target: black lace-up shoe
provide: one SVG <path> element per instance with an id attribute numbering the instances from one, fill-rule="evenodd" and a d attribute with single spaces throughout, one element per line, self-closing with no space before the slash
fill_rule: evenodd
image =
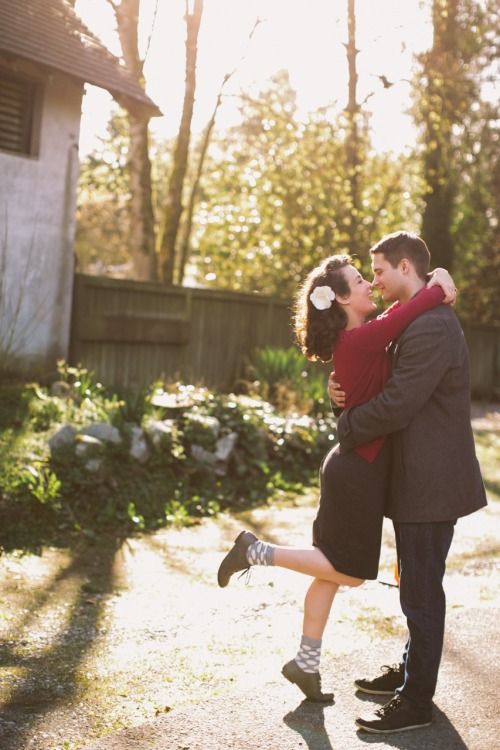
<path id="1" fill-rule="evenodd" d="M 226 587 L 228 584 L 232 575 L 237 572 L 248 570 L 250 566 L 246 558 L 246 552 L 249 546 L 259 540 L 251 531 L 243 531 L 237 537 L 233 547 L 223 560 L 219 568 L 217 578 L 219 587 Z"/>
<path id="2" fill-rule="evenodd" d="M 356 724 L 360 730 L 373 733 L 392 733 L 406 731 L 429 726 L 432 722 L 432 709 L 425 711 L 415 706 L 409 701 L 404 699 L 398 695 L 384 706 L 377 710 L 369 717 L 356 719 Z"/>
<path id="3" fill-rule="evenodd" d="M 353 682 L 358 690 L 368 694 L 381 695 L 390 695 L 394 694 L 397 688 L 402 686 L 404 682 L 404 667 L 401 665 L 391 665 L 393 666 L 384 665 L 381 669 L 383 674 L 373 679 L 358 679 Z"/>
<path id="4" fill-rule="evenodd" d="M 295 660 L 292 660 L 283 666 L 282 672 L 283 676 L 292 683 L 297 685 L 310 701 L 315 702 L 330 703 L 334 702 L 334 693 L 323 693 L 321 689 L 321 678 L 319 673 L 307 673 L 301 669 Z"/>

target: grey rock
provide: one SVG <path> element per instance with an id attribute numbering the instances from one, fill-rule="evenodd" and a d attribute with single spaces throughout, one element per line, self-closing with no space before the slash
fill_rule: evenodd
<path id="1" fill-rule="evenodd" d="M 122 443 L 122 438 L 118 429 L 110 424 L 102 422 L 96 422 L 80 430 L 80 435 L 88 435 L 104 442 L 111 442 L 117 444 Z"/>
<path id="2" fill-rule="evenodd" d="M 145 424 L 144 429 L 146 433 L 156 447 L 159 447 L 163 436 L 171 434 L 175 424 L 175 420 L 171 419 L 165 420 L 150 420 Z"/>
<path id="3" fill-rule="evenodd" d="M 232 432 L 224 437 L 219 439 L 216 444 L 216 449 L 215 453 L 216 459 L 220 461 L 227 462 L 231 455 L 238 439 L 238 435 L 236 432 Z"/>
<path id="4" fill-rule="evenodd" d="M 103 442 L 97 438 L 89 435 L 83 434 L 78 434 L 76 437 L 76 447 L 75 451 L 78 456 L 83 456 L 92 448 L 103 446 Z"/>
<path id="5" fill-rule="evenodd" d="M 71 424 L 66 424 L 48 440 L 49 447 L 52 453 L 57 451 L 63 447 L 74 443 L 77 433 L 76 429 Z"/>
<path id="6" fill-rule="evenodd" d="M 212 466 L 216 464 L 217 460 L 216 454 L 212 452 L 208 451 L 201 446 L 197 444 L 191 444 L 191 453 L 195 459 L 201 462 Z"/>
<path id="7" fill-rule="evenodd" d="M 149 448 L 144 431 L 136 425 L 130 425 L 129 429 L 130 429 L 132 440 L 129 452 L 131 456 L 141 463 L 146 463 L 151 454 L 150 448 Z"/>

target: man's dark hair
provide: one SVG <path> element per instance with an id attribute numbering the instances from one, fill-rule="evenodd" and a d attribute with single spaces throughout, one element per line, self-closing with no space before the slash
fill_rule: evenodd
<path id="1" fill-rule="evenodd" d="M 399 231 L 388 235 L 383 238 L 369 250 L 371 254 L 382 253 L 393 268 L 397 267 L 400 261 L 404 258 L 408 259 L 413 265 L 420 279 L 425 280 L 430 267 L 430 253 L 426 244 L 422 238 L 415 234 L 403 231 Z"/>

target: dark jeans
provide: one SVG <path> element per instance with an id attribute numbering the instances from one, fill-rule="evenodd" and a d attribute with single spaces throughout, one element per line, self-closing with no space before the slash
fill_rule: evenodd
<path id="1" fill-rule="evenodd" d="M 453 538 L 455 521 L 427 523 L 404 523 L 394 522 L 400 579 L 400 599 L 402 610 L 407 619 L 409 635 L 403 659 L 405 667 L 405 682 L 397 692 L 424 710 L 430 709 L 436 686 L 443 645 L 446 602 L 442 583 L 445 572 L 447 555 Z"/>

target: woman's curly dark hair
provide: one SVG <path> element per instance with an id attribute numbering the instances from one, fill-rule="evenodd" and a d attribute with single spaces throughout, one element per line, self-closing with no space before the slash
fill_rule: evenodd
<path id="1" fill-rule="evenodd" d="M 335 299 L 332 303 L 331 307 L 325 310 L 319 310 L 312 304 L 310 297 L 315 288 L 319 286 L 330 286 L 336 295 L 345 296 L 350 293 L 349 285 L 344 276 L 343 269 L 352 263 L 351 257 L 347 253 L 330 256 L 319 266 L 310 272 L 295 298 L 293 308 L 293 314 L 294 330 L 297 342 L 308 360 L 327 362 L 332 359 L 333 352 L 339 333 L 347 326 L 347 316 L 342 306 Z"/>

